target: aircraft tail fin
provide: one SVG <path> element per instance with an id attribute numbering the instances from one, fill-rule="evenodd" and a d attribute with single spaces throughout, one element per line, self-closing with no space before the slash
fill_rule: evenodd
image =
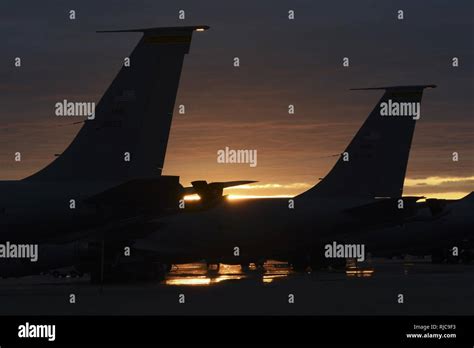
<path id="1" fill-rule="evenodd" d="M 95 108 L 95 117 L 87 120 L 73 141 L 65 151 L 49 165 L 25 180 L 55 181 L 62 180 L 79 180 L 124 181 L 136 178 L 160 176 L 163 166 L 171 123 L 184 57 L 188 53 L 193 32 L 207 30 L 208 26 L 189 26 L 187 27 L 176 27 L 105 31 L 100 32 L 142 32 L 143 36 L 129 57 L 129 63 L 123 66 Z"/>
<path id="2" fill-rule="evenodd" d="M 356 90 L 385 90 L 384 94 L 332 169 L 322 181 L 312 188 L 301 195 L 302 197 L 315 195 L 330 196 L 357 196 L 366 198 L 383 197 L 401 197 L 403 190 L 403 186 L 415 124 L 420 114 L 420 106 L 423 92 L 425 88 L 435 88 L 435 85 L 416 85 L 414 86 L 403 86 L 368 88 L 362 88 Z"/>

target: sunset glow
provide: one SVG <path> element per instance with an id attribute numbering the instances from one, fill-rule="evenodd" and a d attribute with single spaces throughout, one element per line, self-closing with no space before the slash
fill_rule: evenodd
<path id="1" fill-rule="evenodd" d="M 432 177 L 412 179 L 413 178 L 406 178 L 404 188 L 404 196 L 422 196 L 427 198 L 450 199 L 459 199 L 464 197 L 470 193 L 469 187 L 474 181 L 474 176 L 462 177 L 444 177 L 432 176 Z M 274 183 L 269 184 L 262 183 L 250 185 L 244 185 L 226 189 L 224 194 L 226 194 L 229 200 L 269 198 L 292 198 L 302 193 L 311 188 L 315 184 L 301 183 L 280 184 Z M 184 199 L 195 200 L 200 198 L 196 195 L 188 196 Z M 466 187 L 465 191 L 458 189 Z M 451 186 L 455 190 L 448 190 Z"/>

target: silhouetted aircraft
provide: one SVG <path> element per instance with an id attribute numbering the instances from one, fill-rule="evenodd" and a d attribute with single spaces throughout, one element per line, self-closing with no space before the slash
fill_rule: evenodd
<path id="1" fill-rule="evenodd" d="M 454 200 L 438 199 L 427 199 L 412 206 L 412 217 L 401 222 L 396 226 L 377 229 L 361 229 L 356 233 L 347 233 L 339 235 L 338 239 L 347 243 L 364 243 L 373 256 L 396 257 L 407 255 L 419 256 L 432 255 L 432 262 L 470 262 L 472 259 L 474 247 L 474 193 L 472 192 L 463 198 Z"/>
<path id="2" fill-rule="evenodd" d="M 37 263 L 3 262 L 0 266 L 0 276 L 18 276 L 72 265 L 80 272 L 91 272 L 93 281 L 131 278 L 157 279 L 174 263 L 205 260 L 209 263 L 262 264 L 266 259 L 289 260 L 295 269 L 317 268 L 338 260 L 328 260 L 324 255 L 324 246 L 334 241 L 360 240 L 373 246 L 366 251 L 374 254 L 379 243 L 370 243 L 378 231 L 389 231 L 392 240 L 398 238 L 396 226 L 419 223 L 430 224 L 452 220 L 434 215 L 423 217 L 426 209 L 436 209 L 435 201 L 419 203 L 420 197 L 402 197 L 403 184 L 414 130 L 424 89 L 435 85 L 400 86 L 373 88 L 386 91 L 328 175 L 311 189 L 292 199 L 264 199 L 229 201 L 222 194 L 223 188 L 252 182 L 246 181 L 215 183 L 195 181 L 192 188 L 183 188 L 177 176 L 161 176 L 173 109 L 184 55 L 188 52 L 193 31 L 206 30 L 205 26 L 193 27 L 140 29 L 144 35 L 130 57 L 131 65 L 122 69 L 97 106 L 95 120 L 87 121 L 74 141 L 59 158 L 43 170 L 21 181 L 0 183 L 2 197 L 16 197 L 2 203 L 1 240 L 10 242 L 41 243 L 40 256 Z M 202 200 L 196 205 L 186 203 L 184 210 L 177 207 L 183 195 L 198 193 Z M 455 202 L 449 205 L 463 216 L 470 208 Z M 466 229 L 462 223 L 452 228 Z"/>
<path id="3" fill-rule="evenodd" d="M 170 216 L 159 219 L 160 228 L 144 237 L 137 239 L 133 246 L 135 253 L 149 253 L 162 263 L 177 263 L 204 260 L 210 263 L 246 264 L 250 262 L 261 264 L 267 259 L 289 260 L 295 269 L 304 269 L 308 266 L 315 268 L 332 261 L 324 258 L 324 246 L 347 233 L 391 227 L 411 221 L 417 213 L 416 204 L 419 197 L 402 197 L 403 185 L 415 124 L 420 115 L 383 115 L 381 111 L 386 105 L 419 105 L 424 89 L 435 85 L 417 85 L 370 88 L 385 90 L 384 94 L 332 169 L 325 178 L 311 189 L 292 199 L 264 199 L 233 201 L 223 201 L 210 209 L 197 213 Z"/>
<path id="4" fill-rule="evenodd" d="M 207 30 L 209 26 L 190 26 L 108 31 L 101 32 L 136 32 L 144 34 L 128 59 L 104 94 L 96 107 L 94 117 L 85 121 L 83 126 L 68 148 L 44 169 L 22 180 L 0 182 L 0 244 L 41 243 L 40 255 L 37 262 L 29 264 L 17 259 L 0 259 L 0 276 L 17 275 L 69 264 L 79 248 L 70 249 L 71 242 L 84 241 L 88 251 L 97 239 L 109 240 L 109 234 L 114 234 L 114 239 L 124 239 L 129 235 L 138 236 L 148 231 L 144 224 L 151 216 L 155 217 L 178 210 L 179 201 L 187 194 L 198 192 L 205 196 L 200 208 L 213 205 L 222 194 L 222 188 L 254 182 L 248 181 L 209 183 L 197 180 L 191 188 L 184 188 L 179 182 L 179 176 L 161 176 L 184 56 L 189 50 L 193 33 Z"/>
<path id="5" fill-rule="evenodd" d="M 119 200 L 134 199 L 137 190 L 146 188 L 161 195 L 152 197 L 158 204 L 168 197 L 183 189 L 178 182 L 178 178 L 161 176 L 184 56 L 189 50 L 193 32 L 208 29 L 207 25 L 206 26 L 159 28 L 129 30 L 124 32 L 142 32 L 143 36 L 129 57 L 131 65 L 123 66 L 96 106 L 95 119 L 87 120 L 68 148 L 50 164 L 38 172 L 22 180 L 0 182 L 1 240 L 39 242 L 58 236 L 67 236 L 66 231 L 81 231 L 111 220 L 115 223 L 117 218 L 137 215 L 132 211 L 128 213 L 118 208 L 120 201 L 110 210 L 104 196 L 106 192 L 124 191 Z M 133 206 L 126 207 L 133 210 Z"/>

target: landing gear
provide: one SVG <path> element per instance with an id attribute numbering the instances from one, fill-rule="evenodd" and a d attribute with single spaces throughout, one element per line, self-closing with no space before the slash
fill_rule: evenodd
<path id="1" fill-rule="evenodd" d="M 310 265 L 310 258 L 306 256 L 300 257 L 302 256 L 296 256 L 291 259 L 289 263 L 295 272 L 305 272 L 308 268 Z"/>
<path id="2" fill-rule="evenodd" d="M 250 271 L 250 265 L 247 263 L 243 263 L 239 266 L 241 266 L 241 271 L 244 273 L 246 273 Z"/>
<path id="3" fill-rule="evenodd" d="M 83 273 L 90 273 L 90 280 L 92 284 L 98 284 L 120 282 L 149 281 L 158 281 L 163 280 L 165 276 L 172 268 L 172 264 L 167 264 L 160 262 L 152 255 L 135 252 L 130 256 L 124 256 L 122 251 L 123 249 L 123 243 L 110 243 L 105 245 L 104 241 L 100 242 L 89 243 L 86 253 L 78 269 Z"/>
<path id="4" fill-rule="evenodd" d="M 257 261 L 259 262 L 255 262 L 256 271 L 261 272 L 265 272 L 265 265 L 264 267 L 265 262 L 263 261 Z"/>
<path id="5" fill-rule="evenodd" d="M 289 262 L 295 272 L 306 272 L 310 267 L 312 271 L 316 271 L 330 267 L 334 269 L 344 269 L 346 266 L 346 258 L 329 259 L 324 257 L 323 255 L 322 249 L 315 248 L 313 252 L 301 255 L 295 255 Z"/>
<path id="6" fill-rule="evenodd" d="M 260 272 L 265 271 L 264 265 L 264 261 L 255 261 L 257 262 L 245 263 L 241 263 L 241 271 L 245 273 L 250 272 Z"/>
<path id="7" fill-rule="evenodd" d="M 209 263 L 208 262 L 207 267 L 208 272 L 213 273 L 218 273 L 220 269 L 220 263 Z"/>

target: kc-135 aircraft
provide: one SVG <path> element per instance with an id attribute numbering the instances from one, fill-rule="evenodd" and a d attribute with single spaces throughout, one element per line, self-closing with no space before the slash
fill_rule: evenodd
<path id="1" fill-rule="evenodd" d="M 237 185 L 248 184 L 254 181 L 239 181 L 208 183 L 202 180 L 193 182 L 193 187 L 184 188 L 179 182 L 179 177 L 161 175 L 184 57 L 189 51 L 193 33 L 208 30 L 209 26 L 170 27 L 108 31 L 101 32 L 135 32 L 144 34 L 131 54 L 129 66 L 124 65 L 102 97 L 95 110 L 94 117 L 88 118 L 79 132 L 67 149 L 45 168 L 23 180 L 13 181 L 0 181 L 0 246 L 24 243 L 40 243 L 42 247 L 38 262 L 28 265 L 16 260 L 0 259 L 0 275 L 18 274 L 18 267 L 29 266 L 24 272 L 29 273 L 67 263 L 64 257 L 72 255 L 67 243 L 86 239 L 89 251 L 98 235 L 104 237 L 108 232 L 118 239 L 127 234 L 138 236 L 149 228 L 143 224 L 151 216 L 171 213 L 179 208 L 177 202 L 186 195 L 200 193 L 206 203 L 221 195 L 224 188 Z"/>
<path id="2" fill-rule="evenodd" d="M 260 199 L 230 202 L 222 195 L 224 188 L 254 182 L 242 180 L 209 184 L 203 180 L 193 182 L 193 187 L 185 188 L 179 183 L 179 177 L 161 175 L 184 55 L 188 52 L 193 32 L 207 30 L 208 26 L 194 26 L 111 31 L 116 32 L 141 32 L 143 36 L 130 56 L 131 66 L 122 68 L 98 104 L 94 120 L 87 120 L 69 147 L 50 165 L 24 180 L 0 182 L 0 242 L 21 243 L 37 243 L 41 245 L 37 262 L 26 263 L 18 260 L 0 260 L 0 276 L 20 276 L 72 265 L 81 273 L 90 272 L 92 282 L 120 279 L 158 279 L 174 263 L 205 260 L 209 263 L 260 264 L 267 259 L 288 260 L 295 269 L 317 268 L 330 262 L 323 257 L 322 245 L 333 240 L 349 241 L 368 234 L 373 241 L 378 231 L 416 222 L 433 224 L 449 218 L 448 206 L 472 204 L 472 199 L 463 199 L 461 203 L 433 200 L 417 203 L 422 197 L 402 197 L 403 184 L 417 115 L 400 115 L 400 109 L 393 115 L 382 116 L 381 108 L 396 105 L 409 111 L 411 105 L 419 107 L 424 89 L 435 85 L 395 86 L 370 89 L 384 90 L 384 94 L 328 175 L 311 189 L 292 199 Z M 183 196 L 198 193 L 202 201 L 180 207 Z M 399 237 L 396 233 L 387 233 L 390 237 L 388 244 Z M 460 231 L 467 230 L 461 223 Z M 424 237 L 429 244 L 429 234 Z M 403 209 L 398 208 L 402 199 Z"/>
<path id="3" fill-rule="evenodd" d="M 84 125 L 67 149 L 50 164 L 38 172 L 22 180 L 0 182 L 0 205 L 2 213 L 0 217 L 1 235 L 0 240 L 25 241 L 32 243 L 66 239 L 83 232 L 92 234 L 96 230 L 108 229 L 109 224 L 113 224 L 114 228 L 131 223 L 126 218 L 136 218 L 139 213 L 144 215 L 144 204 L 151 197 L 154 204 L 147 207 L 158 211 L 167 205 L 169 199 L 184 195 L 186 190 L 179 184 L 179 177 L 161 176 L 184 56 L 188 53 L 193 33 L 207 30 L 208 26 L 191 26 L 114 31 L 119 32 L 142 32 L 143 36 L 130 56 L 130 66 L 123 66 L 97 105 L 94 118 L 85 120 Z"/>
<path id="4" fill-rule="evenodd" d="M 296 270 L 303 270 L 310 266 L 314 269 L 331 264 L 341 264 L 336 260 L 328 259 L 325 253 L 325 247 L 336 240 L 341 244 L 363 244 L 372 255 L 389 255 L 409 251 L 415 254 L 423 252 L 432 253 L 451 247 L 473 237 L 474 220 L 471 213 L 474 207 L 473 194 L 459 200 L 446 200 L 430 199 L 420 202 L 424 197 L 402 196 L 404 179 L 417 116 L 409 117 L 381 116 L 380 110 L 387 104 L 420 103 L 424 89 L 437 87 L 433 85 L 417 85 L 374 88 L 368 89 L 385 90 L 384 94 L 330 172 L 314 187 L 292 199 L 261 199 L 223 202 L 198 214 L 186 214 L 163 217 L 160 221 L 160 228 L 142 238 L 138 238 L 134 244 L 134 251 L 154 253 L 161 262 L 190 262 L 204 259 L 211 263 L 249 263 L 262 264 L 265 259 L 288 260 Z"/>

